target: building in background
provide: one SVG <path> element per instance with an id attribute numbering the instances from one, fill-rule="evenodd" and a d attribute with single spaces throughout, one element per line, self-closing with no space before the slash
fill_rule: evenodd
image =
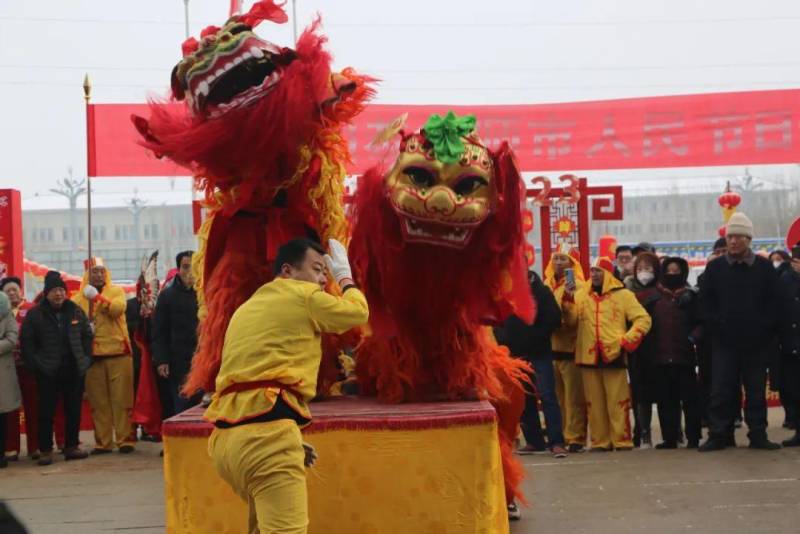
<path id="1" fill-rule="evenodd" d="M 179 251 L 197 248 L 193 230 L 191 205 L 180 205 L 130 206 L 93 208 L 92 213 L 93 238 L 92 242 L 93 254 L 105 259 L 116 281 L 135 281 L 139 276 L 142 257 L 159 249 L 159 275 L 163 278 L 169 268 L 173 267 L 174 257 Z M 87 225 L 85 209 L 78 209 L 77 246 L 73 249 L 70 245 L 70 209 L 23 209 L 24 252 L 27 259 L 79 276 L 83 271 L 83 261 L 87 255 Z"/>
<path id="2" fill-rule="evenodd" d="M 591 226 L 592 243 L 601 235 L 609 234 L 615 236 L 619 244 L 634 244 L 641 241 L 680 242 L 715 240 L 723 223 L 722 212 L 717 200 L 720 193 L 710 193 L 680 194 L 676 193 L 665 195 L 624 196 L 624 218 L 620 221 L 594 221 Z M 785 234 L 792 222 L 800 213 L 800 194 L 797 188 L 776 188 L 740 192 L 743 201 L 737 210 L 747 214 L 753 222 L 757 238 L 779 238 Z"/>

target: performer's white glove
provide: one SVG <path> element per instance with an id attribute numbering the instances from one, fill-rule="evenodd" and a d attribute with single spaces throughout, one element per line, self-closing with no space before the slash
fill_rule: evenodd
<path id="1" fill-rule="evenodd" d="M 351 268 L 349 262 L 346 248 L 338 241 L 334 239 L 329 239 L 329 246 L 330 254 L 325 254 L 325 259 L 328 269 L 333 277 L 340 286 L 348 284 L 342 282 L 349 282 L 351 285 L 353 281 Z"/>
<path id="2" fill-rule="evenodd" d="M 86 285 L 83 290 L 83 294 L 89 301 L 93 301 L 97 297 L 99 293 L 98 291 L 94 286 L 90 285 Z"/>
<path id="3" fill-rule="evenodd" d="M 316 460 L 317 460 L 318 456 L 313 446 L 307 443 L 303 442 L 303 446 L 305 455 L 304 462 L 305 467 L 312 467 Z"/>

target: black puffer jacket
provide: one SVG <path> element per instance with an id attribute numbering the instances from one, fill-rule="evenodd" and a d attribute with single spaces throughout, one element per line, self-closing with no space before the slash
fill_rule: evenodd
<path id="1" fill-rule="evenodd" d="M 28 368 L 54 377 L 62 363 L 62 355 L 63 341 L 55 313 L 47 300 L 43 299 L 40 303 L 29 311 L 23 323 L 21 342 L 22 358 Z M 68 333 L 69 347 L 76 364 L 79 375 L 84 375 L 92 363 L 91 351 L 92 345 L 92 334 L 88 319 L 82 310 L 70 300 L 66 300 L 63 305 L 65 312 L 69 318 Z"/>
<path id="2" fill-rule="evenodd" d="M 197 344 L 198 308 L 196 293 L 193 288 L 188 288 L 181 282 L 180 278 L 176 276 L 158 297 L 152 324 L 153 328 L 152 337 L 153 361 L 154 365 L 170 364 L 170 374 L 178 377 L 183 377 L 188 373 Z"/>
<path id="3" fill-rule="evenodd" d="M 702 312 L 707 332 L 712 336 L 713 343 L 733 349 L 750 351 L 757 350 L 766 351 L 770 342 L 774 337 L 777 320 L 777 310 L 780 303 L 777 272 L 769 261 L 756 255 L 752 259 L 752 266 L 742 262 L 732 263 L 725 255 L 713 260 L 707 264 L 703 279 L 700 285 L 700 299 Z"/>
<path id="4" fill-rule="evenodd" d="M 791 355 L 800 358 L 800 274 L 790 269 L 782 274 L 780 278 L 780 292 L 783 299 L 783 305 L 779 320 L 779 337 L 781 352 L 785 355 Z"/>
<path id="5" fill-rule="evenodd" d="M 699 300 L 696 291 L 687 285 L 689 268 L 688 263 L 682 258 L 673 257 L 664 259 L 664 270 L 671 263 L 678 264 L 682 286 L 672 289 L 665 287 L 663 277 L 655 287 L 636 294 L 640 301 L 652 318 L 652 327 L 636 354 L 644 358 L 652 365 L 680 365 L 693 367 L 697 364 L 693 340 L 697 336 L 700 323 Z"/>
<path id="6" fill-rule="evenodd" d="M 535 272 L 529 271 L 529 278 L 531 290 L 537 306 L 536 318 L 532 325 L 528 325 L 515 316 L 509 317 L 502 326 L 495 328 L 495 335 L 499 344 L 507 346 L 513 355 L 529 360 L 545 357 L 552 356 L 551 335 L 561 324 L 561 314 L 560 309 L 552 293 Z"/>

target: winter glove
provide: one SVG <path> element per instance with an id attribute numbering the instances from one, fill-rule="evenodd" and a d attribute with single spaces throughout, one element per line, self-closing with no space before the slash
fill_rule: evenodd
<path id="1" fill-rule="evenodd" d="M 304 463 L 305 467 L 312 467 L 317 459 L 318 456 L 313 446 L 304 442 L 302 443 L 305 454 Z"/>
<path id="2" fill-rule="evenodd" d="M 86 300 L 92 301 L 97 298 L 99 294 L 98 290 L 94 286 L 90 285 L 86 285 L 83 290 L 83 295 L 88 299 Z"/>
<path id="3" fill-rule="evenodd" d="M 342 282 L 348 282 L 352 285 L 352 272 L 349 262 L 346 248 L 338 241 L 334 239 L 329 239 L 329 246 L 330 254 L 325 254 L 325 259 L 328 269 L 333 277 L 340 286 L 349 285 Z"/>

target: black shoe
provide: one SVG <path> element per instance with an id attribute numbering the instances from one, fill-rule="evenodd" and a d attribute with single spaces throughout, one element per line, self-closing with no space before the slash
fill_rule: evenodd
<path id="1" fill-rule="evenodd" d="M 509 521 L 517 521 L 521 519 L 521 512 L 516 502 L 513 502 L 507 506 L 508 513 L 508 517 Z"/>
<path id="2" fill-rule="evenodd" d="M 135 449 L 133 445 L 126 444 L 119 447 L 119 452 L 123 454 L 128 454 L 133 453 Z"/>
<path id="3" fill-rule="evenodd" d="M 98 448 L 94 448 L 91 452 L 92 455 L 100 455 L 112 453 L 112 450 L 108 449 Z"/>
<path id="4" fill-rule="evenodd" d="M 9 455 L 5 457 L 6 460 L 10 462 L 17 462 L 19 459 L 19 454 L 17 453 L 15 454 Z"/>
<path id="5" fill-rule="evenodd" d="M 792 438 L 785 440 L 781 443 L 783 447 L 796 447 L 800 446 L 800 433 L 796 433 Z"/>
<path id="6" fill-rule="evenodd" d="M 777 443 L 769 441 L 767 438 L 759 438 L 761 439 L 751 440 L 749 444 L 749 449 L 768 450 L 777 450 L 782 447 Z"/>
<path id="7" fill-rule="evenodd" d="M 670 449 L 676 449 L 678 448 L 678 444 L 674 442 L 665 442 L 667 441 L 660 443 L 655 446 L 655 449 L 661 450 Z"/>
<path id="8" fill-rule="evenodd" d="M 732 435 L 725 438 L 725 443 L 726 447 L 735 448 L 737 447 L 736 440 L 735 442 L 735 437 Z"/>
<path id="9" fill-rule="evenodd" d="M 725 440 L 721 440 L 717 438 L 709 438 L 707 441 L 698 447 L 698 452 L 708 452 L 721 450 L 725 449 L 727 445 Z"/>
<path id="10" fill-rule="evenodd" d="M 699 441 L 697 440 L 688 440 L 687 443 L 686 448 L 689 449 L 697 449 L 699 446 Z"/>
<path id="11" fill-rule="evenodd" d="M 40 466 L 50 466 L 53 462 L 53 456 L 52 452 L 41 452 L 40 457 L 36 463 Z"/>
<path id="12" fill-rule="evenodd" d="M 89 453 L 81 450 L 77 447 L 73 447 L 64 449 L 63 454 L 66 461 L 76 460 L 80 460 L 85 459 L 89 457 Z"/>
<path id="13" fill-rule="evenodd" d="M 568 445 L 567 449 L 569 453 L 573 454 L 578 453 L 582 453 L 586 450 L 584 446 L 579 443 L 573 443 Z"/>
<path id="14" fill-rule="evenodd" d="M 3 469 L 8 467 L 8 461 L 5 457 L 1 457 L 3 458 L 0 458 L 0 469 Z"/>

